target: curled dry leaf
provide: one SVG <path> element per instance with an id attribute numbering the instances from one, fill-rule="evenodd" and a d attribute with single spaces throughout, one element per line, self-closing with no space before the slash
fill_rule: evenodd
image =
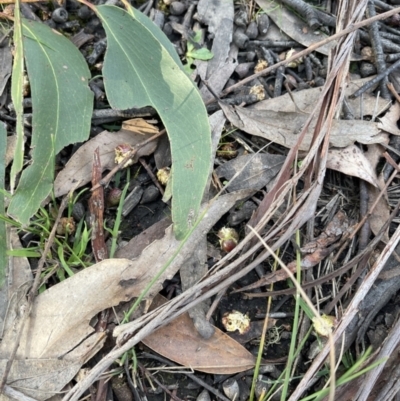
<path id="1" fill-rule="evenodd" d="M 374 186 L 379 188 L 379 183 L 374 169 L 369 161 L 358 147 L 354 145 L 352 145 L 342 149 L 330 149 L 328 155 L 326 167 L 335 170 L 339 171 L 345 174 L 360 178 L 368 182 Z"/>
<path id="2" fill-rule="evenodd" d="M 144 339 L 143 343 L 150 348 L 160 354 L 184 366 L 207 373 L 216 374 L 232 374 L 247 370 L 253 367 L 255 362 L 255 357 L 241 345 L 216 327 L 214 334 L 210 339 L 204 339 L 197 331 L 189 315 L 186 312 L 167 325 L 159 329 L 154 333 Z M 166 299 L 159 295 L 153 301 L 152 308 L 156 308 L 166 302 Z"/>
<path id="3" fill-rule="evenodd" d="M 298 142 L 298 135 L 308 118 L 308 114 L 304 113 L 288 112 L 288 113 L 265 110 L 253 110 L 245 108 L 228 106 L 221 103 L 221 107 L 229 121 L 238 128 L 250 134 L 259 136 L 288 148 L 292 148 Z M 376 123 L 367 121 L 357 120 L 334 120 L 332 126 L 330 137 L 330 142 L 331 146 L 340 147 L 345 147 L 351 145 L 356 141 L 363 144 L 381 143 L 385 141 L 386 134 L 380 133 Z M 313 121 L 303 141 L 299 146 L 299 150 L 308 150 L 310 146 L 312 138 L 312 131 L 317 122 Z"/>
<path id="4" fill-rule="evenodd" d="M 148 135 L 143 135 L 123 130 L 113 133 L 104 131 L 81 146 L 76 153 L 75 152 L 61 172 L 57 176 L 54 185 L 55 196 L 58 197 L 68 193 L 71 188 L 75 187 L 77 182 L 80 182 L 80 186 L 87 184 L 91 178 L 91 174 L 93 155 L 96 148 L 99 147 L 102 170 L 111 170 L 115 165 L 115 154 L 114 149 L 122 143 L 128 144 L 132 147 L 147 139 Z M 139 149 L 134 158 L 134 163 L 141 157 L 150 154 L 156 149 L 157 141 L 153 141 Z"/>
<path id="5" fill-rule="evenodd" d="M 143 135 L 148 134 L 154 135 L 159 133 L 158 129 L 155 125 L 151 124 L 142 118 L 134 118 L 136 119 L 132 119 L 124 121 L 123 120 L 122 126 L 122 130 L 130 131 L 131 132 L 138 133 Z"/>
<path id="6" fill-rule="evenodd" d="M 380 122 L 378 123 L 378 127 L 382 130 L 392 134 L 395 135 L 400 135 L 400 131 L 398 123 L 399 123 L 400 119 L 400 104 L 396 102 L 391 106 L 389 111 L 381 119 L 380 117 Z"/>

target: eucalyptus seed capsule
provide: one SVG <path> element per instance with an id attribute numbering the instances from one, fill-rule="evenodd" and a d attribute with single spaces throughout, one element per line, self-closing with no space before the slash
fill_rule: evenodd
<path id="1" fill-rule="evenodd" d="M 63 23 L 67 21 L 68 19 L 68 13 L 66 9 L 62 7 L 59 7 L 52 12 L 52 16 L 51 17 L 54 22 L 59 23 Z"/>
<path id="2" fill-rule="evenodd" d="M 249 40 L 248 36 L 242 31 L 243 30 L 237 29 L 234 34 L 233 37 L 233 43 L 240 49 L 246 49 L 248 45 L 249 41 Z"/>
<path id="3" fill-rule="evenodd" d="M 260 14 L 257 19 L 258 29 L 259 35 L 264 36 L 268 31 L 270 24 L 269 18 L 267 14 Z"/>
<path id="4" fill-rule="evenodd" d="M 222 384 L 223 390 L 225 394 L 230 400 L 234 401 L 239 399 L 239 395 L 240 391 L 238 382 L 234 379 L 233 378 L 229 378 Z"/>
<path id="5" fill-rule="evenodd" d="M 245 10 L 241 10 L 237 12 L 234 17 L 234 22 L 236 26 L 245 28 L 247 26 L 248 22 L 248 16 L 246 11 Z"/>
<path id="6" fill-rule="evenodd" d="M 258 34 L 258 27 L 256 21 L 251 21 L 247 27 L 245 34 L 252 40 L 257 38 Z"/>
<path id="7" fill-rule="evenodd" d="M 187 8 L 185 4 L 178 1 L 174 1 L 170 6 L 169 10 L 172 15 L 181 15 L 185 12 Z"/>

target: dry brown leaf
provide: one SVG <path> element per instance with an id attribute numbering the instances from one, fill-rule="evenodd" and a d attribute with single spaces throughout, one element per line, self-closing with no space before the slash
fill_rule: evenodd
<path id="1" fill-rule="evenodd" d="M 221 103 L 221 107 L 229 121 L 238 128 L 250 134 L 259 136 L 288 148 L 292 148 L 298 142 L 298 135 L 309 116 L 305 113 L 298 113 L 290 112 L 288 113 L 265 110 L 253 110 L 245 108 L 228 106 Z M 345 147 L 351 145 L 356 141 L 365 144 L 380 143 L 385 140 L 386 134 L 380 133 L 377 123 L 359 120 L 334 120 L 332 126 L 330 137 L 330 142 L 331 146 L 340 147 Z M 308 150 L 310 146 L 312 138 L 312 129 L 315 125 L 315 122 L 312 124 L 299 148 L 301 150 Z"/>
<path id="2" fill-rule="evenodd" d="M 400 104 L 396 102 L 391 106 L 389 110 L 385 115 L 384 117 L 380 118 L 380 122 L 378 124 L 378 128 L 394 135 L 400 135 L 400 131 L 398 123 L 399 123 L 400 119 Z"/>
<path id="3" fill-rule="evenodd" d="M 210 339 L 206 340 L 202 337 L 198 333 L 189 315 L 186 313 L 180 316 L 172 322 L 161 328 L 143 340 L 144 344 L 161 355 L 178 363 L 189 368 L 212 374 L 234 374 L 254 367 L 255 357 L 241 345 L 219 329 L 215 327 L 215 333 Z M 156 308 L 166 302 L 166 299 L 161 296 L 157 296 L 153 301 L 152 308 Z"/>
<path id="4" fill-rule="evenodd" d="M 330 149 L 328 155 L 326 167 L 343 173 L 352 176 L 357 177 L 366 181 L 376 187 L 379 187 L 379 183 L 374 169 L 369 161 L 358 147 L 354 145 L 352 145 L 342 149 Z"/>
<path id="5" fill-rule="evenodd" d="M 58 197 L 68 193 L 72 188 L 76 187 L 76 183 L 80 182 L 80 186 L 84 185 L 90 181 L 93 156 L 95 149 L 99 146 L 102 170 L 111 170 L 115 165 L 115 155 L 114 150 L 117 145 L 124 144 L 128 144 L 133 147 L 149 137 L 135 133 L 122 130 L 114 133 L 105 131 L 83 144 L 78 150 L 70 159 L 62 171 L 57 175 L 54 185 L 55 196 Z M 156 149 L 157 141 L 153 141 L 138 150 L 133 162 L 135 162 L 141 157 L 150 154 Z"/>
<path id="6" fill-rule="evenodd" d="M 267 110 L 279 112 L 296 112 L 299 110 L 306 113 L 311 113 L 320 96 L 323 88 L 317 87 L 294 92 L 285 94 L 279 97 L 267 99 L 257 103 L 249 108 L 259 110 Z M 384 112 L 392 103 L 380 97 L 377 98 L 369 93 L 363 93 L 362 108 L 359 98 L 350 98 L 350 96 L 364 84 L 372 79 L 370 77 L 362 79 L 356 80 L 346 85 L 345 90 L 346 101 L 355 119 L 361 119 L 365 116 L 370 116 L 379 112 Z M 379 129 L 383 129 L 378 125 Z"/>
<path id="7" fill-rule="evenodd" d="M 142 118 L 134 118 L 136 119 L 132 119 L 124 121 L 123 120 L 122 126 L 122 130 L 124 130 L 128 131 L 145 135 L 145 134 L 149 134 L 154 135 L 159 133 L 159 129 L 154 125 L 149 123 L 145 120 Z"/>
<path id="8" fill-rule="evenodd" d="M 30 317 L 22 334 L 16 360 L 42 360 L 43 373 L 47 371 L 46 360 L 62 359 L 70 362 L 69 366 L 74 372 L 101 348 L 104 339 L 104 333 L 95 333 L 90 321 L 98 312 L 139 296 L 153 278 L 177 252 L 182 243 L 176 240 L 171 226 L 166 229 L 164 237 L 148 245 L 134 261 L 126 259 L 109 259 L 93 265 L 47 290 L 35 299 Z M 152 299 L 161 289 L 164 281 L 173 277 L 195 248 L 199 241 L 203 239 L 214 224 L 238 201 L 252 194 L 254 191 L 243 191 L 222 196 L 212 202 L 202 221 L 198 224 L 189 240 L 184 244 L 175 258 L 161 275 L 145 298 Z M 15 313 L 11 311 L 16 320 L 10 322 L 0 345 L 0 360 L 8 358 L 15 336 L 15 326 L 20 305 L 14 305 Z M 70 374 L 63 376 L 62 371 L 53 372 L 52 383 L 46 383 L 46 373 L 42 376 L 38 367 L 38 380 L 42 380 L 39 389 L 48 389 L 55 385 L 59 391 L 72 379 Z M 17 381 L 19 386 L 28 388 L 24 378 L 32 376 L 31 372 L 23 372 Z M 50 389 L 42 399 L 49 398 L 52 394 Z M 55 376 L 64 378 L 54 384 Z M 27 395 L 33 396 L 31 392 L 27 391 Z M 14 385 L 9 379 L 8 384 Z"/>

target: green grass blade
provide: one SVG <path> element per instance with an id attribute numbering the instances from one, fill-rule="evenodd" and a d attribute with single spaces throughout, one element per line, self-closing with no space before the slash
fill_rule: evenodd
<path id="1" fill-rule="evenodd" d="M 171 143 L 172 163 L 172 216 L 175 236 L 179 239 L 184 238 L 198 217 L 200 204 L 207 182 L 211 159 L 211 140 L 209 124 L 205 107 L 197 88 L 187 75 L 182 71 L 182 66 L 159 39 L 161 32 L 156 36 L 147 23 L 143 23 L 146 17 L 137 18 L 137 12 L 132 16 L 122 9 L 112 6 L 100 6 L 96 9 L 106 32 L 108 45 L 103 68 L 104 81 L 108 99 L 112 107 L 118 109 L 125 109 L 136 107 L 153 106 L 159 114 L 166 128 Z"/>
<path id="2" fill-rule="evenodd" d="M 12 72 L 11 91 L 11 97 L 14 105 L 16 116 L 16 133 L 17 137 L 10 177 L 10 187 L 12 193 L 14 191 L 17 174 L 23 169 L 24 145 L 23 116 L 23 91 L 24 69 L 24 53 L 22 35 L 22 28 L 20 11 L 19 0 L 17 0 L 15 5 L 14 16 L 14 37 L 13 37 L 15 52 Z"/>

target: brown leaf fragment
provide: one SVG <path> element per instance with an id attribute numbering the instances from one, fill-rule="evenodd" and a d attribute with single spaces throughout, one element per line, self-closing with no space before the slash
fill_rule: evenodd
<path id="1" fill-rule="evenodd" d="M 216 328 L 213 336 L 206 340 L 198 333 L 189 315 L 187 313 L 180 316 L 172 322 L 158 330 L 143 340 L 144 344 L 159 354 L 180 364 L 189 368 L 212 374 L 232 374 L 244 371 L 254 367 L 255 357 L 241 345 L 226 334 Z M 166 299 L 159 295 L 153 301 L 152 308 L 156 308 L 166 302 Z"/>
<path id="2" fill-rule="evenodd" d="M 122 126 L 122 130 L 124 130 L 144 135 L 149 134 L 154 135 L 159 133 L 159 129 L 154 125 L 148 122 L 142 118 L 134 118 L 136 119 L 132 119 L 124 121 L 123 120 Z"/>
<path id="3" fill-rule="evenodd" d="M 259 136 L 288 148 L 292 148 L 298 142 L 298 135 L 309 116 L 305 113 L 290 112 L 286 113 L 266 110 L 254 110 L 246 108 L 224 105 L 221 101 L 221 106 L 228 120 L 236 127 L 250 134 Z M 365 144 L 378 143 L 385 141 L 386 134 L 380 133 L 376 123 L 362 120 L 334 120 L 330 134 L 330 145 L 336 147 L 345 147 L 354 144 L 355 141 Z M 317 121 L 313 121 L 304 139 L 300 145 L 298 150 L 308 150 L 311 144 L 313 132 Z"/>
<path id="4" fill-rule="evenodd" d="M 92 164 L 92 155 L 98 146 L 100 150 L 100 156 L 102 171 L 111 170 L 115 165 L 115 154 L 114 149 L 121 144 L 127 144 L 133 147 L 146 140 L 150 137 L 122 130 L 117 132 L 112 132 L 104 131 L 81 146 L 73 155 L 68 162 L 63 170 L 57 175 L 54 185 L 55 196 L 58 197 L 67 193 L 73 188 L 78 188 L 86 184 L 90 181 Z M 139 149 L 134 158 L 135 164 L 140 157 L 153 153 L 157 145 L 157 141 L 153 141 Z M 78 181 L 80 183 L 78 187 L 75 186 Z"/>
<path id="5" fill-rule="evenodd" d="M 312 253 L 321 248 L 325 248 L 329 246 L 335 242 L 348 230 L 349 224 L 348 217 L 343 211 L 339 211 L 332 219 L 324 230 L 315 240 L 311 241 L 301 248 L 301 253 Z"/>
<path id="6" fill-rule="evenodd" d="M 374 169 L 368 159 L 358 147 L 354 145 L 352 145 L 342 149 L 330 149 L 328 155 L 326 167 L 343 173 L 348 175 L 357 177 L 366 181 L 375 187 L 379 187 L 378 177 L 377 177 Z"/>
<path id="7" fill-rule="evenodd" d="M 92 192 L 89 200 L 90 222 L 92 230 L 91 233 L 91 240 L 94 256 L 97 263 L 108 258 L 108 250 L 105 242 L 103 225 L 104 225 L 103 217 L 104 211 L 104 190 L 102 186 L 100 186 Z M 99 183 L 102 177 L 101 160 L 100 162 L 99 148 L 96 148 L 93 156 L 92 185 L 94 186 Z"/>

